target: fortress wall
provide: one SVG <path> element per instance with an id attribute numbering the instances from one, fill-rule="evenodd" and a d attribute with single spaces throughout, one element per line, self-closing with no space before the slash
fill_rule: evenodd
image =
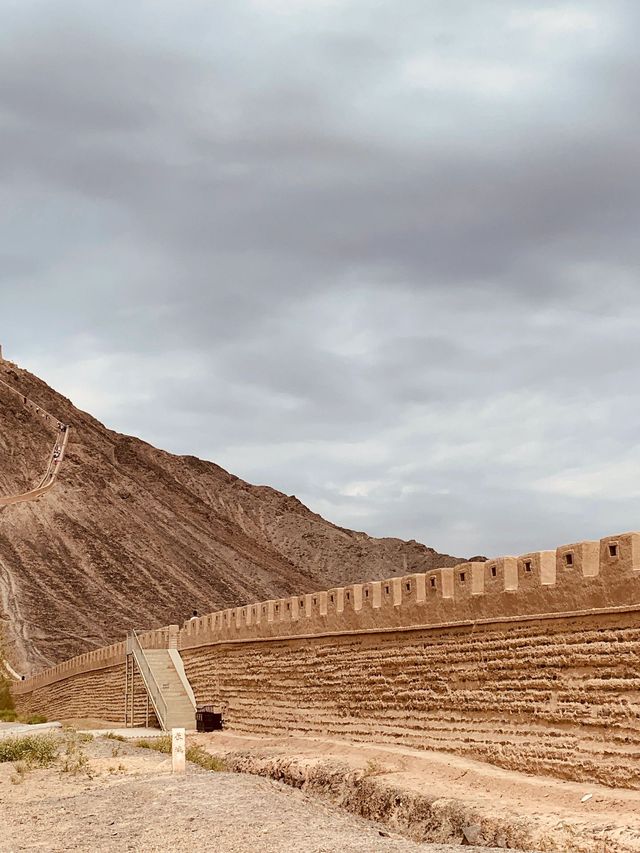
<path id="1" fill-rule="evenodd" d="M 630 533 L 533 553 L 328 590 L 227 609 L 184 624 L 140 634 L 142 645 L 166 647 L 171 642 L 179 647 L 198 702 L 223 706 L 227 726 L 243 731 L 337 735 L 449 751 L 530 772 L 546 772 L 610 784 L 640 786 L 640 533 Z M 16 705 L 54 717 L 123 715 L 124 642 L 76 657 L 15 686 Z"/>
<path id="2" fill-rule="evenodd" d="M 445 751 L 529 773 L 540 773 L 624 787 L 640 787 L 640 610 L 633 613 L 528 620 L 523 622 L 331 637 L 203 646 L 182 652 L 187 674 L 199 704 L 212 703 L 223 710 L 226 727 L 237 731 L 264 734 L 341 737 Z"/>
<path id="3" fill-rule="evenodd" d="M 19 399 L 23 406 L 30 410 L 36 415 L 44 420 L 47 425 L 53 428 L 57 428 L 61 422 L 54 417 L 40 406 L 11 385 L 0 379 L 0 384 L 3 388 L 8 390 Z"/>
<path id="4" fill-rule="evenodd" d="M 123 663 L 118 666 L 111 666 L 78 673 L 66 678 L 36 688 L 26 693 L 15 695 L 16 706 L 21 714 L 43 713 L 51 720 L 80 719 L 93 719 L 110 721 L 120 726 L 124 726 L 125 678 L 125 668 Z M 146 719 L 146 694 L 141 675 L 136 671 L 134 677 L 134 723 L 138 726 L 144 726 Z M 150 706 L 149 717 L 149 725 L 158 726 L 152 705 Z"/>
<path id="5" fill-rule="evenodd" d="M 640 605 L 640 533 L 632 532 L 602 539 L 565 545 L 553 551 L 534 552 L 516 557 L 502 557 L 480 563 L 463 563 L 455 567 L 284 598 L 223 610 L 186 622 L 173 641 L 178 648 L 187 649 L 214 642 L 295 636 L 305 636 L 417 626 L 435 626 L 449 623 L 556 613 L 567 613 Z M 28 690 L 80 673 L 111 666 L 124 661 L 126 644 L 121 642 L 80 655 L 44 671 L 16 687 L 16 691 Z M 171 628 L 168 626 L 139 634 L 142 646 L 167 648 Z"/>

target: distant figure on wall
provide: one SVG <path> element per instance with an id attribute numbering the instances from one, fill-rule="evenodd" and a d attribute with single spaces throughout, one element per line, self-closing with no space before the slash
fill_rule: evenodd
<path id="1" fill-rule="evenodd" d="M 197 620 L 198 618 L 198 614 L 197 610 L 193 610 L 189 621 Z"/>

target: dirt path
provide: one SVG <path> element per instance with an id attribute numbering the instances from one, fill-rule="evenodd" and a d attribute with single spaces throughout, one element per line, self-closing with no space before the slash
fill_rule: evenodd
<path id="1" fill-rule="evenodd" d="M 279 738 L 236 735 L 221 732 L 208 735 L 195 735 L 192 739 L 214 754 L 227 757 L 234 768 L 275 777 L 345 802 L 359 812 L 384 820 L 391 826 L 415 838 L 435 837 L 432 829 L 426 829 L 421 809 L 428 807 L 435 812 L 439 802 L 458 801 L 468 824 L 482 825 L 484 835 L 489 839 L 517 840 L 537 849 L 607 853 L 614 851 L 640 851 L 640 792 L 527 775 L 443 753 L 425 752 L 408 748 L 351 742 L 342 740 L 298 737 Z M 374 798 L 373 789 L 377 790 L 380 814 L 349 792 L 349 775 L 363 770 L 371 774 L 370 800 Z M 336 788 L 334 768 L 342 766 L 343 790 Z M 384 792 L 390 792 L 392 801 L 400 800 L 401 804 L 396 810 L 389 807 L 390 796 Z"/>
<path id="2" fill-rule="evenodd" d="M 31 771 L 20 784 L 11 783 L 12 766 L 0 764 L 0 853 L 17 853 L 21 851 L 85 851 L 93 853 L 119 853 L 123 851 L 188 853 L 285 853 L 403 853 L 452 853 L 460 849 L 455 846 L 417 845 L 373 823 L 355 817 L 282 784 L 246 775 L 208 772 L 192 767 L 183 779 L 169 774 L 169 757 L 106 739 L 97 739 L 84 747 L 90 757 L 91 779 L 83 774 L 75 776 L 53 769 Z"/>
<path id="3" fill-rule="evenodd" d="M 0 384 L 18 397 L 24 406 L 43 418 L 46 423 L 56 430 L 56 440 L 49 456 L 46 471 L 36 487 L 26 492 L 17 495 L 5 496 L 0 496 L 0 507 L 7 506 L 36 499 L 51 489 L 55 483 L 65 455 L 69 434 L 69 427 L 65 426 L 61 432 L 61 422 L 8 383 L 0 379 Z"/>

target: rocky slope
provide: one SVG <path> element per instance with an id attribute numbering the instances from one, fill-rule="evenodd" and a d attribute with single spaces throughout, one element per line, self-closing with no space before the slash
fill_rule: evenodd
<path id="1" fill-rule="evenodd" d="M 309 510 L 295 498 L 265 486 L 252 486 L 216 465 L 193 457 L 171 455 L 135 438 L 114 433 L 32 375 L 8 362 L 0 362 L 0 378 L 71 426 L 69 446 L 59 480 L 51 492 L 36 501 L 0 508 L 0 606 L 6 656 L 18 669 L 27 672 L 123 637 L 129 627 L 149 628 L 183 620 L 195 608 L 202 612 L 267 598 L 456 564 L 460 559 L 440 554 L 418 542 L 375 538 L 336 526 Z M 22 493 L 35 485 L 43 473 L 54 439 L 52 432 L 9 391 L 0 384 L 0 495 Z"/>

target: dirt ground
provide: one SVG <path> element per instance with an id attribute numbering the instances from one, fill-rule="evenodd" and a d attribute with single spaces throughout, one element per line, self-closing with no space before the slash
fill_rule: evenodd
<path id="1" fill-rule="evenodd" d="M 335 791 L 335 774 L 330 773 L 332 763 L 344 766 L 343 776 L 347 780 L 351 772 L 369 768 L 380 792 L 389 787 L 405 806 L 394 811 L 381 795 L 380 813 L 387 826 L 418 838 L 425 837 L 420 812 L 421 802 L 437 803 L 455 799 L 467 813 L 467 824 L 482 824 L 486 836 L 505 840 L 526 838 L 526 846 L 542 850 L 598 852 L 640 851 L 640 792 L 523 774 L 444 753 L 426 752 L 407 748 L 328 739 L 299 737 L 275 738 L 219 732 L 192 736 L 192 742 L 201 744 L 210 752 L 227 758 L 235 768 L 288 780 L 292 784 L 303 784 L 305 790 L 323 794 L 325 788 L 334 801 L 345 800 L 362 813 L 362 803 L 350 797 L 347 789 Z M 368 816 L 378 817 L 366 802 L 364 808 Z M 370 789 L 368 798 L 376 799 Z"/>
<path id="2" fill-rule="evenodd" d="M 190 764 L 185 777 L 171 776 L 169 756 L 98 737 L 83 747 L 89 759 L 88 773 L 70 774 L 57 768 L 33 770 L 25 774 L 24 781 L 16 783 L 13 765 L 0 763 L 0 852 L 9 853 L 20 851 L 115 853 L 122 851 L 212 853 L 288 853 L 379 853 L 452 852 L 461 849 L 456 846 L 418 845 L 374 823 L 357 818 L 303 792 L 271 780 L 243 774 L 207 772 Z"/>

